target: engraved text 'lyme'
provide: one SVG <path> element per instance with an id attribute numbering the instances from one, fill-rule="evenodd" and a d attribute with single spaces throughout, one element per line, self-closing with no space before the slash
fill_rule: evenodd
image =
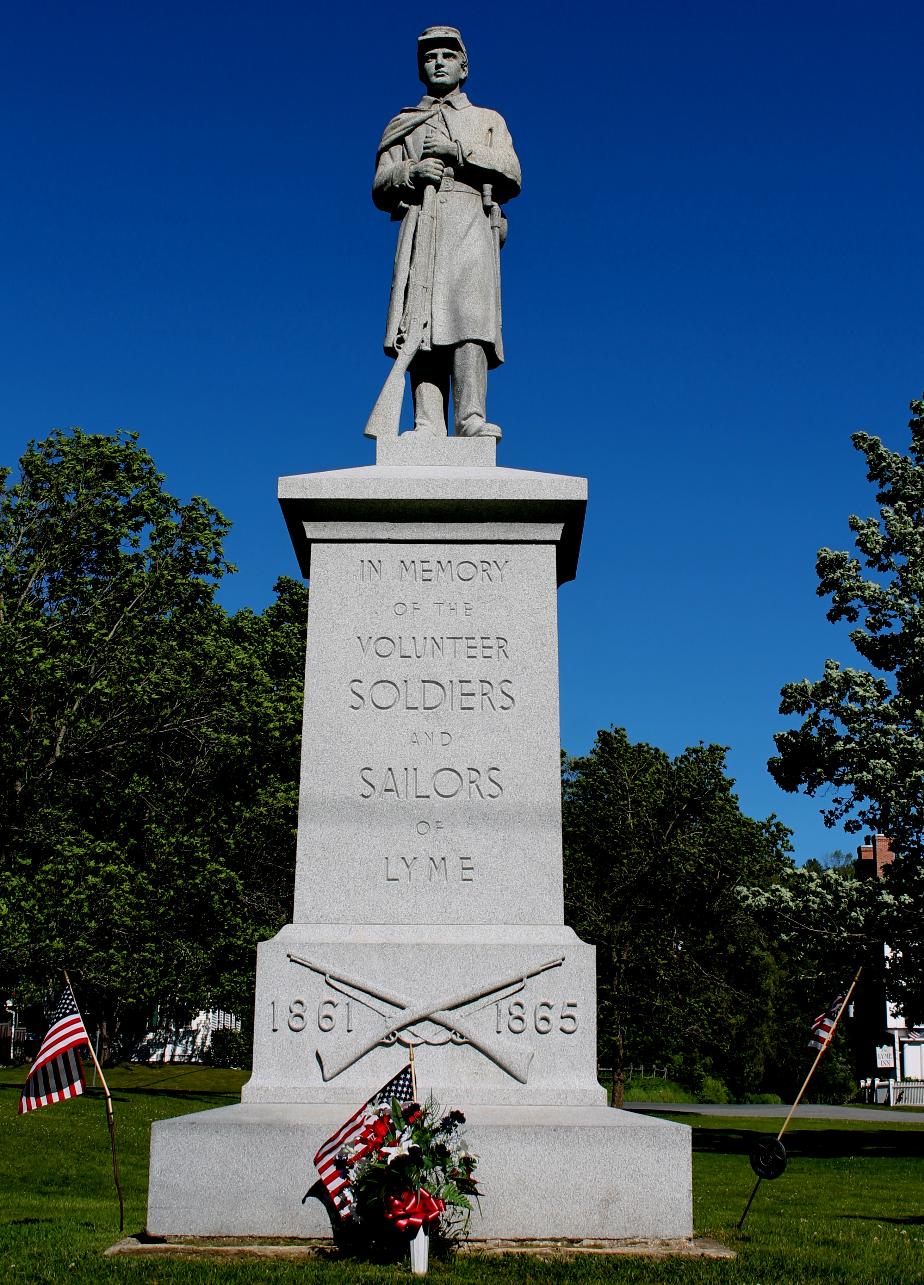
<path id="1" fill-rule="evenodd" d="M 443 856 L 430 855 L 419 858 L 417 854 L 385 857 L 385 882 L 408 882 L 447 883 L 451 881 L 474 882 L 474 863 L 469 856 L 463 855 L 450 862 Z"/>

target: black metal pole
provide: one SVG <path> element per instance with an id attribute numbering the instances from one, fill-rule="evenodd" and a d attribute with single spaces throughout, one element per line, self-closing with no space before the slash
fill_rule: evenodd
<path id="1" fill-rule="evenodd" d="M 862 971 L 862 964 L 858 969 L 848 990 L 840 1005 L 833 1024 L 827 1038 L 818 1052 L 793 1104 L 790 1109 L 777 1136 L 777 1142 L 781 1140 L 793 1116 L 805 1093 L 814 1073 L 824 1054 L 830 1046 L 838 1025 L 856 987 Z M 762 1180 L 759 1176 L 736 1228 L 741 1229 Z"/>
<path id="2" fill-rule="evenodd" d="M 736 1227 L 739 1231 L 743 1225 L 749 1210 L 754 1199 L 761 1184 L 762 1178 L 758 1177 L 741 1217 Z"/>

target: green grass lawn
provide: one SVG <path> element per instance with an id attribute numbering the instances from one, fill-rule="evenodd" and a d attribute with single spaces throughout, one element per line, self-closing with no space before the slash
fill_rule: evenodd
<path id="1" fill-rule="evenodd" d="M 487 1260 L 464 1258 L 432 1268 L 430 1276 L 464 1282 L 727 1282 L 731 1285 L 826 1281 L 878 1285 L 924 1282 L 924 1127 L 887 1122 L 864 1124 L 798 1120 L 787 1135 L 790 1164 L 781 1180 L 763 1184 L 741 1234 L 734 1229 L 754 1180 L 746 1157 L 754 1132 L 776 1132 L 772 1121 L 704 1116 L 683 1116 L 681 1122 L 694 1124 L 694 1213 L 697 1234 L 713 1237 L 738 1251 L 737 1261 L 701 1261 L 583 1258 L 565 1263 L 515 1257 Z M 18 1118 L 18 1098 L 24 1070 L 0 1070 L 0 1282 L 124 1282 L 151 1283 L 317 1281 L 384 1282 L 410 1279 L 408 1270 L 340 1262 L 200 1262 L 104 1259 L 101 1251 L 118 1239 L 117 1209 L 112 1185 L 103 1100 L 99 1092 Z M 168 1116 L 235 1102 L 245 1073 L 177 1067 L 158 1069 L 132 1065 L 111 1073 L 126 1207 L 126 1232 L 137 1232 L 144 1227 L 149 1134 L 152 1121 Z M 556 1175 L 549 1175 L 550 1211 L 554 1207 Z"/>

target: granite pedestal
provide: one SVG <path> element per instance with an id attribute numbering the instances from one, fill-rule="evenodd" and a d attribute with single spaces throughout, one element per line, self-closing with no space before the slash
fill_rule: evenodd
<path id="1" fill-rule="evenodd" d="M 597 1079 L 594 951 L 563 925 L 557 655 L 557 587 L 575 575 L 586 501 L 584 479 L 498 468 L 491 439 L 421 439 L 408 435 L 379 443 L 376 466 L 280 479 L 280 498 L 302 572 L 311 580 L 294 921 L 258 950 L 253 1073 L 237 1106 L 160 1122 L 153 1126 L 148 1231 L 160 1235 L 318 1236 L 331 1233 L 324 1205 L 306 1194 L 316 1180 L 309 1157 L 340 1122 L 403 1066 L 413 1043 L 420 1092 L 468 1113 L 468 1136 L 485 1194 L 471 1227 L 475 1238 L 679 1238 L 692 1233 L 689 1129 L 608 1109 Z"/>

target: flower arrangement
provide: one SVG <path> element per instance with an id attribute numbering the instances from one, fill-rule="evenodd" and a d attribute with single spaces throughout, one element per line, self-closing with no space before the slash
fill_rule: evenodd
<path id="1" fill-rule="evenodd" d="M 347 1148 L 341 1156 L 350 1185 L 350 1212 L 353 1220 L 373 1242 L 397 1233 L 436 1232 L 441 1240 L 451 1242 L 466 1234 L 472 1206 L 480 1193 L 473 1175 L 477 1159 L 467 1151 L 461 1129 L 466 1119 L 461 1111 L 453 1110 L 443 1115 L 432 1097 L 424 1104 L 410 1103 L 403 1106 L 393 1098 L 389 1106 L 375 1107 L 375 1119 L 368 1130 L 365 1145 Z"/>

